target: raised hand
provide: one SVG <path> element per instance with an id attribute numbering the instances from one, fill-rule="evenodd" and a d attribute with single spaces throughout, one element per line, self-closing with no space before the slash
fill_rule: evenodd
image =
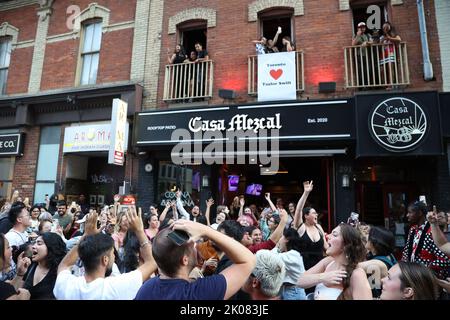
<path id="1" fill-rule="evenodd" d="M 199 223 L 184 219 L 179 219 L 174 222 L 170 227 L 174 230 L 182 230 L 186 232 L 190 235 L 192 240 L 196 241 L 197 240 L 204 235 L 205 231 L 205 230 L 209 230 L 207 226 Z"/>
<path id="2" fill-rule="evenodd" d="M 85 223 L 85 234 L 89 236 L 90 235 L 94 235 L 99 233 L 101 231 L 100 230 L 97 226 L 98 213 L 94 210 L 91 210 L 91 211 L 88 216 Z"/>
<path id="3" fill-rule="evenodd" d="M 167 201 L 165 204 L 165 208 L 168 209 L 172 206 L 172 202 L 171 201 Z"/>
<path id="4" fill-rule="evenodd" d="M 270 199 L 270 193 L 268 192 L 266 193 L 265 194 L 265 198 L 268 202 Z"/>
<path id="5" fill-rule="evenodd" d="M 321 277 L 322 282 L 324 285 L 329 287 L 334 285 L 338 285 L 342 283 L 343 279 L 347 277 L 347 272 L 343 270 L 334 270 L 336 271 L 331 271 L 323 273 L 320 277 Z"/>
<path id="6" fill-rule="evenodd" d="M 427 215 L 427 219 L 430 224 L 438 224 L 437 211 L 437 209 L 435 205 L 433 207 L 433 211 L 428 212 Z"/>
<path id="7" fill-rule="evenodd" d="M 311 180 L 312 181 L 307 181 L 303 182 L 304 190 L 306 192 L 311 192 L 313 189 L 313 181 Z"/>
<path id="8" fill-rule="evenodd" d="M 143 233 L 144 228 L 143 224 L 142 215 L 139 211 L 139 213 L 136 212 L 136 207 L 132 206 L 130 211 L 126 213 L 127 218 L 129 222 L 129 226 L 130 230 L 136 233 L 142 231 Z"/>
<path id="9" fill-rule="evenodd" d="M 204 262 L 202 266 L 202 272 L 204 272 L 208 266 L 214 268 L 212 269 L 216 269 L 218 264 L 218 260 L 213 258 L 211 258 L 205 261 Z"/>
<path id="10" fill-rule="evenodd" d="M 24 256 L 26 252 L 22 252 L 18 257 L 17 262 L 17 274 L 24 275 L 28 268 L 31 264 L 31 262 L 30 258 Z"/>
<path id="11" fill-rule="evenodd" d="M 209 209 L 214 203 L 214 200 L 211 198 L 206 201 L 206 205 Z"/>
<path id="12" fill-rule="evenodd" d="M 282 221 L 286 221 L 287 223 L 288 218 L 288 214 L 286 210 L 284 209 L 280 209 L 278 210 L 279 212 L 280 220 Z"/>
<path id="13" fill-rule="evenodd" d="M 245 204 L 245 199 L 243 198 L 242 197 L 239 201 L 241 207 L 243 207 Z"/>
<path id="14" fill-rule="evenodd" d="M 181 198 L 181 194 L 182 194 L 180 190 L 177 190 L 176 192 L 176 196 L 177 198 Z"/>

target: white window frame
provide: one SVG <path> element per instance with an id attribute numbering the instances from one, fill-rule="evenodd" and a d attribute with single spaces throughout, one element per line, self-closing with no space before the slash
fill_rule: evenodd
<path id="1" fill-rule="evenodd" d="M 5 71 L 7 71 L 5 73 L 4 82 L 0 82 L 0 95 L 5 95 L 6 93 L 8 74 L 10 63 L 11 56 L 12 42 L 12 38 L 7 36 L 8 37 L 1 37 L 0 40 L 0 57 L 2 56 L 1 51 L 5 50 L 6 51 L 3 59 L 0 60 L 0 72 Z"/>
<path id="2" fill-rule="evenodd" d="M 99 67 L 100 63 L 100 56 L 102 37 L 102 33 L 103 25 L 101 20 L 94 20 L 87 23 L 83 24 L 83 28 L 82 35 L 80 43 L 81 43 L 79 61 L 79 85 L 92 85 L 96 84 L 97 80 Z M 88 39 L 87 36 L 87 29 L 93 26 L 94 28 L 92 36 L 92 41 L 90 45 L 89 50 L 84 51 L 88 44 L 84 42 Z M 87 71 L 84 67 L 85 61 L 89 57 L 91 62 Z M 94 36 L 96 32 L 99 32 L 98 43 L 93 43 L 96 37 Z M 95 77 L 92 77 L 93 67 L 97 69 L 96 70 Z M 96 67 L 92 63 L 95 57 L 97 57 Z M 84 81 L 83 78 L 85 78 L 85 72 L 88 72 L 87 81 Z M 100 27 L 100 30 L 96 29 Z"/>

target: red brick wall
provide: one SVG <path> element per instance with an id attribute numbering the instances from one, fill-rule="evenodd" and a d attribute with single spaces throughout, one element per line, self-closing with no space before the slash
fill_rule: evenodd
<path id="1" fill-rule="evenodd" d="M 165 1 L 163 24 L 161 66 L 159 75 L 158 98 L 159 108 L 168 106 L 163 102 L 164 68 L 167 63 L 167 48 L 171 51 L 179 40 L 175 35 L 168 35 L 168 23 L 170 17 L 188 8 L 203 7 L 215 9 L 217 13 L 217 27 L 208 28 L 208 42 L 207 49 L 214 64 L 214 83 L 213 98 L 209 104 L 219 104 L 223 102 L 218 96 L 218 89 L 223 87 L 236 90 L 239 97 L 238 102 L 251 101 L 255 99 L 247 95 L 247 56 L 255 54 L 254 46 L 250 41 L 259 38 L 259 22 L 248 22 L 248 4 L 254 1 L 220 1 L 216 0 L 199 5 L 197 1 Z M 344 89 L 344 56 L 343 47 L 351 45 L 353 23 L 351 10 L 339 11 L 339 1 L 318 0 L 314 1 L 304 1 L 304 15 L 294 17 L 296 48 L 304 51 L 305 75 L 305 91 L 301 98 L 330 98 L 342 96 L 351 96 L 355 92 Z M 407 41 L 411 83 L 407 90 L 440 90 L 442 85 L 437 36 L 437 29 L 435 21 L 434 6 L 432 2 L 426 2 L 428 38 L 436 81 L 424 82 L 423 77 L 422 56 L 417 11 L 415 1 L 405 1 L 403 5 L 389 7 L 390 19 L 403 41 Z M 319 81 L 337 81 L 337 92 L 332 95 L 318 95 L 318 85 Z"/>
<path id="2" fill-rule="evenodd" d="M 19 29 L 18 41 L 32 40 L 35 38 L 38 19 L 37 12 L 38 5 L 31 5 L 25 7 L 4 11 L 0 11 L 0 23 L 7 22 L 15 27 Z"/>
<path id="3" fill-rule="evenodd" d="M 8 70 L 7 93 L 8 94 L 26 93 L 28 90 L 29 79 L 31 70 L 32 59 L 34 47 L 29 47 L 27 48 L 16 49 L 12 51 L 9 70 Z"/>
<path id="4" fill-rule="evenodd" d="M 90 0 L 59 0 L 54 2 L 53 7 L 53 13 L 51 19 L 49 30 L 49 35 L 54 35 L 72 32 L 66 25 L 67 19 L 73 15 L 73 11 L 66 12 L 71 5 L 78 5 L 82 11 L 87 8 L 91 3 L 95 2 L 99 5 L 105 7 L 110 10 L 110 24 L 114 24 L 120 22 L 130 21 L 134 20 L 136 4 L 136 0 L 98 0 L 94 1 Z"/>
<path id="5" fill-rule="evenodd" d="M 97 83 L 104 83 L 127 80 L 130 78 L 133 40 L 134 29 L 125 29 L 117 31 L 103 34 L 102 39 L 102 44 L 100 56 L 98 77 L 97 78 Z"/>
<path id="6" fill-rule="evenodd" d="M 17 189 L 23 198 L 28 196 L 30 199 L 30 203 L 33 203 L 34 190 L 37 166 L 38 153 L 39 149 L 40 129 L 39 127 L 32 127 L 23 130 L 26 133 L 24 149 L 22 157 L 16 157 L 12 184 L 13 186 L 13 190 Z"/>
<path id="7" fill-rule="evenodd" d="M 73 87 L 75 83 L 75 76 L 77 64 L 77 58 L 79 47 L 79 39 L 74 40 L 70 40 L 47 44 L 44 61 L 43 72 L 41 83 L 41 90 L 43 91 L 53 89 L 69 87 Z"/>

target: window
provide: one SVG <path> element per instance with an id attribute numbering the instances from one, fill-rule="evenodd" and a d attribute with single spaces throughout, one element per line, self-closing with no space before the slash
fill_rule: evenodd
<path id="1" fill-rule="evenodd" d="M 259 15 L 261 36 L 264 36 L 266 39 L 273 40 L 276 34 L 278 27 L 282 27 L 282 33 L 278 37 L 277 43 L 275 45 L 281 53 L 283 46 L 282 41 L 283 37 L 288 36 L 295 44 L 295 36 L 293 24 L 293 17 L 294 11 L 291 9 L 272 9 L 264 12 Z"/>
<path id="2" fill-rule="evenodd" d="M 102 23 L 98 21 L 84 25 L 84 30 L 83 43 L 81 53 L 81 73 L 80 84 L 82 85 L 95 84 L 97 77 L 100 51 L 102 35 Z"/>
<path id="3" fill-rule="evenodd" d="M 15 162 L 15 157 L 9 157 L 5 158 L 0 158 L 0 200 L 7 199 L 9 199 L 11 195 L 12 184 L 14 164 Z"/>
<path id="4" fill-rule="evenodd" d="M 10 62 L 11 46 L 11 38 L 9 37 L 3 37 L 0 41 L 0 94 L 4 95 L 5 93 L 6 95 L 6 89 L 8 73 L 9 66 Z"/>
<path id="5" fill-rule="evenodd" d="M 61 128 L 58 126 L 54 126 L 50 127 L 43 127 L 41 130 L 40 144 L 36 180 L 34 202 L 41 203 L 39 202 L 44 202 L 45 194 L 52 195 L 55 191 L 55 185 L 57 176 L 57 172 L 60 146 Z"/>
<path id="6" fill-rule="evenodd" d="M 372 1 L 361 0 L 352 2 L 353 26 L 354 36 L 358 30 L 357 27 L 358 23 L 363 22 L 367 23 L 367 30 L 371 35 L 374 29 L 380 30 L 384 22 L 388 20 L 387 15 L 386 1 Z"/>
<path id="7" fill-rule="evenodd" d="M 202 21 L 188 21 L 177 28 L 179 28 L 180 36 L 181 43 L 186 54 L 189 56 L 190 52 L 195 51 L 195 43 L 200 42 L 205 51 L 207 47 L 207 29 L 206 22 Z"/>

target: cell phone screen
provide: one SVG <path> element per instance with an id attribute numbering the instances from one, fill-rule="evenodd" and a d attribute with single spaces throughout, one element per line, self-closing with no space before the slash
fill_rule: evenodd
<path id="1" fill-rule="evenodd" d="M 169 232 L 167 236 L 176 244 L 179 246 L 183 245 L 185 243 L 189 240 L 190 237 L 189 234 L 184 231 L 179 230 L 176 230 Z"/>

